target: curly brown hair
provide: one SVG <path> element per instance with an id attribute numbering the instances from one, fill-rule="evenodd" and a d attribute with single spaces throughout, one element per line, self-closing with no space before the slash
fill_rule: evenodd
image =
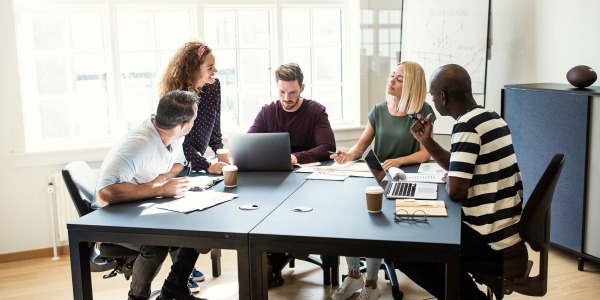
<path id="1" fill-rule="evenodd" d="M 167 93 L 174 90 L 183 90 L 197 93 L 196 83 L 200 72 L 200 67 L 204 62 L 207 56 L 212 50 L 203 43 L 196 41 L 190 41 L 182 46 L 171 59 L 161 79 L 159 87 L 159 96 L 162 97 Z"/>

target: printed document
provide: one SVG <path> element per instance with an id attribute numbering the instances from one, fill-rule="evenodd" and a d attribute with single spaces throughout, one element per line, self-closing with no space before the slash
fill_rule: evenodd
<path id="1" fill-rule="evenodd" d="M 187 191 L 183 197 L 157 205 L 156 208 L 185 213 L 191 212 L 199 209 L 200 211 L 236 198 L 238 194 L 229 193 L 212 191 L 208 190 L 209 191 L 199 192 Z"/>

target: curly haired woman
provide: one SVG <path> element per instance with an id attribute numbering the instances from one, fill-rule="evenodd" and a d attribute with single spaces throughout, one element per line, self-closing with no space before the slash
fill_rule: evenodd
<path id="1" fill-rule="evenodd" d="M 159 95 L 161 96 L 175 89 L 185 90 L 197 93 L 201 99 L 198 105 L 198 114 L 192 130 L 186 138 L 183 146 L 186 159 L 191 164 L 194 171 L 204 171 L 215 174 L 222 174 L 222 167 L 227 164 L 221 162 L 209 163 L 203 155 L 209 146 L 214 152 L 223 147 L 220 119 L 221 109 L 221 89 L 219 80 L 213 77 L 218 71 L 215 64 L 215 58 L 210 48 L 203 43 L 196 41 L 190 41 L 183 45 L 171 59 L 162 77 L 159 88 Z"/>
<path id="2" fill-rule="evenodd" d="M 215 63 L 215 58 L 210 48 L 203 43 L 196 41 L 191 41 L 184 44 L 171 59 L 161 79 L 159 87 L 159 93 L 161 97 L 172 90 L 184 90 L 196 93 L 201 97 L 198 106 L 197 117 L 190 132 L 186 137 L 183 144 L 183 148 L 186 159 L 194 171 L 204 171 L 209 173 L 220 174 L 225 163 L 219 162 L 211 163 L 203 156 L 208 146 L 215 152 L 223 147 L 220 122 L 221 104 L 221 94 L 220 81 L 213 76 L 218 72 Z M 188 283 L 191 292 L 199 292 L 200 288 L 196 282 L 205 280 L 203 273 L 194 268 L 190 276 Z M 173 251 L 169 253 L 173 261 L 177 251 Z M 202 249 L 195 250 L 202 253 L 210 250 Z"/>

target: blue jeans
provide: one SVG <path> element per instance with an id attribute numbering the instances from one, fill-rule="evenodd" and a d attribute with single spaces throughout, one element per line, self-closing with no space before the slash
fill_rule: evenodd
<path id="1" fill-rule="evenodd" d="M 367 280 L 372 280 L 377 281 L 378 277 L 378 273 L 380 269 L 383 258 L 366 258 L 367 272 Z M 349 270 L 360 270 L 360 259 L 357 257 L 346 257 L 347 264 Z"/>

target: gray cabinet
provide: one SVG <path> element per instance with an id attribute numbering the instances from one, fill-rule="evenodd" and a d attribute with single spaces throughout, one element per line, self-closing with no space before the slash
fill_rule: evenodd
<path id="1" fill-rule="evenodd" d="M 600 87 L 593 87 L 585 89 L 579 89 L 563 84 L 537 83 L 539 84 L 506 85 L 502 91 L 502 115 L 510 127 L 516 154 L 523 178 L 525 200 L 527 200 L 535 185 L 554 154 L 564 152 L 566 159 L 562 173 L 556 188 L 551 210 L 551 243 L 578 255 L 579 259 L 579 270 L 583 269 L 584 260 L 600 261 L 600 225 L 597 220 L 600 216 L 600 186 L 600 167 L 599 160 L 591 154 L 600 151 Z"/>

